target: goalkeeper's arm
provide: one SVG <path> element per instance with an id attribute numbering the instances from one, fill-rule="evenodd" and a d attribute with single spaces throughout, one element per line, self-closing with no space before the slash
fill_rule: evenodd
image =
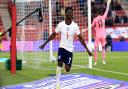
<path id="1" fill-rule="evenodd" d="M 109 6 L 111 2 L 111 0 L 107 0 L 107 7 L 105 12 L 103 16 L 105 19 L 107 15 L 109 10 Z"/>

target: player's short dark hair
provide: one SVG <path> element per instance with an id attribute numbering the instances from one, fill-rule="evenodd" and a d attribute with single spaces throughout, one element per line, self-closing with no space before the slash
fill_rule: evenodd
<path id="1" fill-rule="evenodd" d="M 65 14 L 68 10 L 72 10 L 72 11 L 74 10 L 70 7 L 66 7 L 65 12 Z"/>
<path id="2" fill-rule="evenodd" d="M 99 14 L 103 14 L 103 9 L 101 8 L 97 8 L 96 13 Z"/>

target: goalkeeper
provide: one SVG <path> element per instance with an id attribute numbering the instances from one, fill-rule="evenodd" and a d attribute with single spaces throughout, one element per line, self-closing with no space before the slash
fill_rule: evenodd
<path id="1" fill-rule="evenodd" d="M 105 42 L 106 37 L 105 24 L 105 20 L 107 16 L 109 8 L 109 6 L 111 2 L 111 0 L 107 0 L 107 7 L 105 12 L 103 16 L 101 11 L 100 13 L 100 9 L 98 12 L 97 10 L 97 17 L 95 17 L 92 23 L 92 26 L 95 30 L 96 34 L 94 46 L 94 65 L 97 65 L 97 55 L 98 57 L 97 49 L 99 45 L 100 41 L 101 42 L 102 48 L 102 56 L 103 64 L 106 64 L 105 58 L 106 58 L 105 46 L 106 40 Z"/>
<path id="2" fill-rule="evenodd" d="M 41 49 L 43 49 L 46 44 L 54 38 L 55 38 L 56 34 L 59 33 L 61 34 L 60 46 L 58 52 L 58 65 L 56 71 L 56 75 L 57 81 L 56 79 L 58 89 L 60 86 L 60 80 L 61 70 L 64 62 L 65 66 L 66 73 L 67 72 L 69 72 L 72 64 L 73 52 L 73 39 L 75 34 L 77 35 L 81 43 L 87 51 L 90 57 L 91 55 L 92 57 L 92 54 L 87 47 L 85 42 L 80 33 L 79 27 L 78 26 L 73 20 L 73 9 L 71 7 L 67 7 L 65 10 L 65 20 L 59 23 L 55 30 L 55 32 L 53 32 L 45 43 L 40 46 Z"/>

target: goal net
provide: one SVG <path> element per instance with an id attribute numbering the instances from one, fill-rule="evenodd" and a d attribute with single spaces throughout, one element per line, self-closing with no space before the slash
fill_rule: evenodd
<path id="1" fill-rule="evenodd" d="M 23 60 L 23 66 L 33 68 L 44 70 L 52 70 L 56 69 L 57 52 L 59 47 L 59 45 L 60 35 L 58 34 L 54 40 L 47 44 L 43 50 L 42 50 L 38 47 L 47 40 L 50 34 L 54 31 L 56 27 L 59 22 L 64 20 L 64 12 L 65 7 L 70 6 L 73 8 L 73 13 L 74 17 L 73 20 L 78 24 L 83 37 L 85 40 L 87 44 L 88 42 L 88 32 L 83 30 L 87 28 L 88 14 L 87 6 L 87 2 L 80 2 L 76 0 L 68 0 L 70 1 L 61 0 L 55 1 L 57 0 L 18 0 L 16 1 L 17 13 L 17 22 L 22 21 L 18 24 L 17 29 L 17 59 L 19 59 Z M 77 37 L 78 36 L 75 36 L 74 45 L 74 54 L 73 58 L 72 69 L 74 69 L 78 68 L 82 66 L 87 67 L 89 66 L 88 59 L 88 55 L 84 48 L 79 41 Z M 22 19 L 25 18 L 24 20 Z"/>

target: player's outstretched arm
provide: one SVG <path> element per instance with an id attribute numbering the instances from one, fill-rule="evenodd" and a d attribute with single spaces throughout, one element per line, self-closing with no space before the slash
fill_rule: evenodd
<path id="1" fill-rule="evenodd" d="M 109 10 L 109 6 L 111 2 L 111 0 L 107 0 L 107 7 L 105 12 L 103 16 L 105 18 L 106 18 Z"/>
<path id="2" fill-rule="evenodd" d="M 55 37 L 57 33 L 55 32 L 53 32 L 45 43 L 40 46 L 39 48 L 43 49 L 45 45 Z"/>
<path id="3" fill-rule="evenodd" d="M 91 56 L 93 55 L 88 48 L 82 36 L 81 35 L 80 33 L 78 36 L 78 37 L 81 43 L 87 51 L 90 57 Z"/>

